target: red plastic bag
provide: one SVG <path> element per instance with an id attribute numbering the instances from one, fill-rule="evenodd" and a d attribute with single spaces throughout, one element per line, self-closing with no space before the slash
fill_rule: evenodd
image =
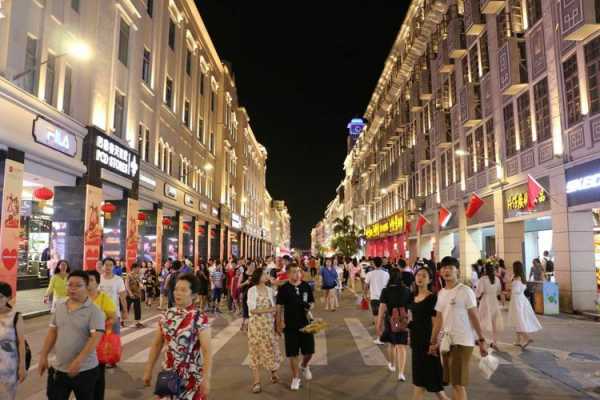
<path id="1" fill-rule="evenodd" d="M 98 361 L 102 364 L 116 365 L 120 361 L 122 352 L 120 337 L 112 332 L 108 332 L 103 335 L 97 347 L 97 351 Z"/>
<path id="2" fill-rule="evenodd" d="M 363 298 L 361 302 L 360 307 L 363 310 L 369 310 L 369 303 L 367 299 L 365 298 Z"/>

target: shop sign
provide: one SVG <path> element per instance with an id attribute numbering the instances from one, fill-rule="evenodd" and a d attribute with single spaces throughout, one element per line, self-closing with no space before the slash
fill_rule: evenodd
<path id="1" fill-rule="evenodd" d="M 214 217 L 218 217 L 219 216 L 219 212 L 218 208 L 214 207 L 212 207 L 212 214 Z"/>
<path id="2" fill-rule="evenodd" d="M 510 218 L 528 214 L 531 213 L 527 210 L 528 200 L 528 188 L 527 183 L 505 191 L 504 196 L 504 209 L 506 218 Z M 545 211 L 550 209 L 550 203 L 547 191 L 549 188 L 549 179 L 547 176 L 538 179 L 538 183 L 546 190 L 542 190 L 538 196 L 535 209 L 531 211 L 532 212 L 538 212 Z"/>
<path id="3" fill-rule="evenodd" d="M 186 193 L 185 195 L 184 193 L 184 203 L 186 206 L 193 207 L 194 205 L 194 198 L 190 195 Z"/>
<path id="4" fill-rule="evenodd" d="M 376 223 L 369 226 L 365 229 L 365 234 L 368 239 L 377 238 L 377 237 L 389 234 L 399 233 L 404 230 L 405 222 L 405 217 L 403 212 L 400 212 L 386 219 Z"/>
<path id="5" fill-rule="evenodd" d="M 75 135 L 63 129 L 58 127 L 39 115 L 33 122 L 33 137 L 36 142 L 72 157 L 76 156 L 77 150 L 77 140 Z"/>
<path id="6" fill-rule="evenodd" d="M 140 174 L 140 183 L 145 186 L 151 189 L 155 189 L 156 185 L 156 180 L 144 174 Z"/>
<path id="7" fill-rule="evenodd" d="M 600 158 L 568 169 L 566 171 L 566 189 L 568 206 L 573 206 L 593 202 L 600 201 Z"/>
<path id="8" fill-rule="evenodd" d="M 167 184 L 165 184 L 164 191 L 165 196 L 175 200 L 177 197 L 177 189 L 171 185 Z"/>
<path id="9" fill-rule="evenodd" d="M 242 223 L 240 215 L 235 213 L 232 213 L 231 216 L 231 224 L 233 228 L 237 229 L 241 229 L 242 227 Z"/>
<path id="10" fill-rule="evenodd" d="M 127 147 L 114 140 L 108 136 L 98 133 L 96 138 L 95 147 L 95 161 L 108 170 L 116 173 L 131 179 L 135 178 L 139 170 L 139 165 L 137 162 L 137 154 Z"/>
<path id="11" fill-rule="evenodd" d="M 200 209 L 204 211 L 208 211 L 208 204 L 204 202 L 200 202 Z"/>

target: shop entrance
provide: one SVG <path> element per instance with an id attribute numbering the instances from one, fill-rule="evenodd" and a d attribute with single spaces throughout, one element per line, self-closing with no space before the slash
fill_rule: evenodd
<path id="1" fill-rule="evenodd" d="M 537 258 L 542 259 L 543 253 L 544 251 L 548 251 L 552 256 L 552 223 L 550 215 L 528 220 L 524 222 L 523 259 L 524 264 L 526 268 L 526 275 L 528 278 L 534 259 Z"/>
<path id="2" fill-rule="evenodd" d="M 470 265 L 475 263 L 480 259 L 486 259 L 496 255 L 496 234 L 494 225 L 488 227 L 484 227 L 473 229 L 468 229 L 466 237 L 465 250 L 466 261 L 465 265 Z"/>

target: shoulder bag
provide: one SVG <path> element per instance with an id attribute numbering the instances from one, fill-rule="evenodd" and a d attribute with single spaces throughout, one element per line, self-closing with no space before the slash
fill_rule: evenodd
<path id="1" fill-rule="evenodd" d="M 25 339 L 25 370 L 29 370 L 31 363 L 31 357 L 32 359 L 31 351 L 30 347 L 27 341 Z M 14 317 L 13 324 L 15 330 L 17 341 L 17 354 L 19 349 L 18 342 L 17 322 L 20 314 L 19 312 L 16 312 Z M 18 354 L 19 358 L 23 355 L 19 354 Z"/>
<path id="2" fill-rule="evenodd" d="M 179 396 L 183 390 L 182 380 L 176 369 L 164 369 L 159 372 L 154 392 L 155 395 L 163 397 L 172 396 Z M 188 363 L 195 343 L 197 339 L 196 325 L 200 314 L 198 310 L 192 324 L 192 334 L 191 338 L 184 361 L 184 363 Z"/>

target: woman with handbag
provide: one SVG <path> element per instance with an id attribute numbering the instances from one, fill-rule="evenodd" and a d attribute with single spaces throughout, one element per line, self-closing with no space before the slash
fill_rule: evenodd
<path id="1" fill-rule="evenodd" d="M 156 334 L 145 369 L 144 382 L 146 386 L 150 386 L 154 366 L 158 359 L 162 348 L 166 345 L 166 354 L 162 369 L 158 375 L 154 393 L 160 398 L 165 398 L 173 400 L 206 400 L 209 393 L 212 368 L 211 334 L 207 316 L 194 306 L 194 301 L 199 292 L 200 286 L 199 281 L 193 273 L 186 273 L 178 276 L 174 292 L 175 306 L 171 308 L 161 317 Z"/>
<path id="2" fill-rule="evenodd" d="M 0 346 L 0 399 L 5 400 L 12 400 L 16 399 L 17 385 L 25 380 L 27 373 L 25 363 L 25 357 L 19 355 L 25 355 L 25 341 L 23 333 L 24 326 L 22 317 L 15 312 L 9 302 L 12 298 L 12 288 L 8 283 L 0 282 L 0 342 L 2 342 L 2 346 Z"/>

